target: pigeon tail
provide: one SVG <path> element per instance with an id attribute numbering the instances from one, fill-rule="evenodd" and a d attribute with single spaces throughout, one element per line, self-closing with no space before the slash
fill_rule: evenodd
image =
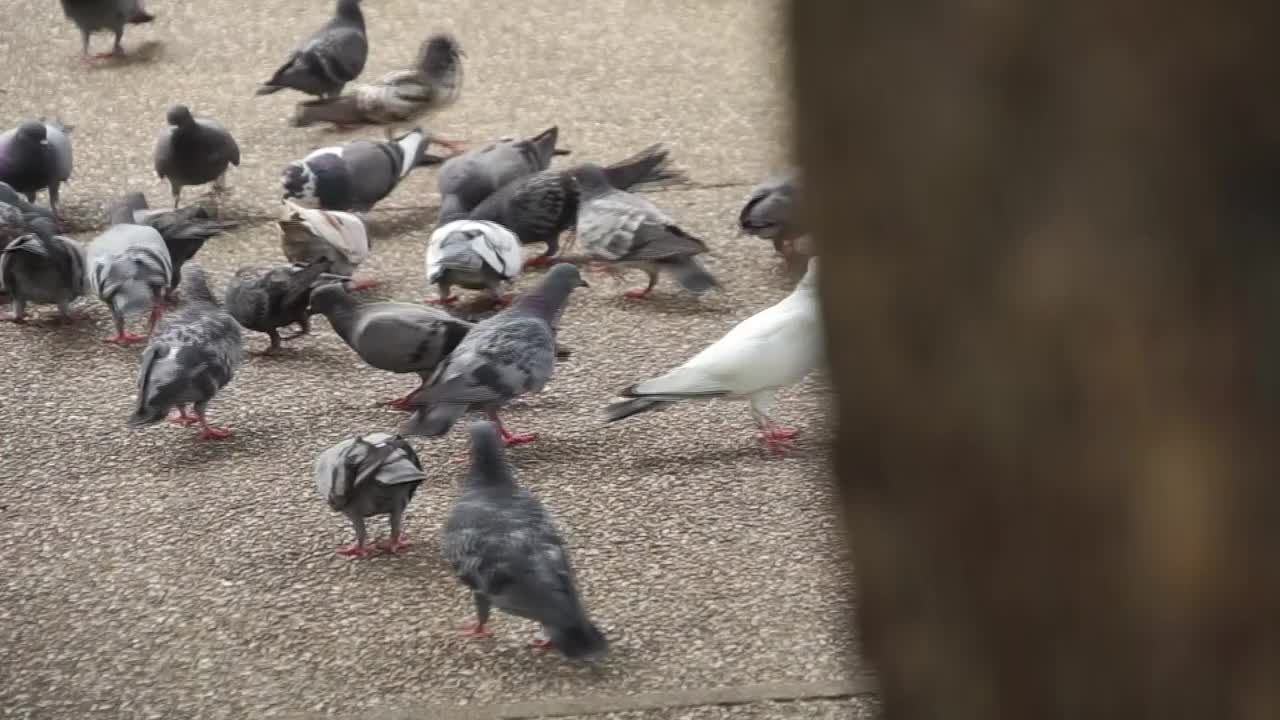
<path id="1" fill-rule="evenodd" d="M 27 234 L 20 236 L 14 240 L 0 252 L 2 253 L 26 252 L 43 257 L 48 257 L 49 253 L 47 248 L 38 234 Z"/>
<path id="2" fill-rule="evenodd" d="M 543 170 L 549 165 L 554 153 L 558 139 L 558 126 L 553 126 L 531 138 L 530 142 L 533 148 L 539 164 L 538 167 Z"/>
<path id="3" fill-rule="evenodd" d="M 161 342 L 153 342 L 143 353 L 138 385 L 138 396 L 136 408 L 127 421 L 128 427 L 139 427 L 157 423 L 164 419 L 167 414 L 167 410 L 147 404 L 147 390 L 150 385 L 151 378 L 158 361 L 170 353 L 169 346 Z"/>
<path id="4" fill-rule="evenodd" d="M 135 224 L 135 212 L 148 209 L 148 204 L 144 194 L 140 192 L 128 192 L 112 205 L 109 211 L 111 224 Z"/>
<path id="5" fill-rule="evenodd" d="M 717 286 L 719 282 L 693 257 L 681 257 L 664 264 L 670 269 L 672 275 L 683 288 L 695 293 L 703 293 Z"/>
<path id="6" fill-rule="evenodd" d="M 198 301 L 216 305 L 217 302 L 208 284 L 206 273 L 200 265 L 191 265 L 187 269 L 182 282 L 183 297 L 187 302 Z"/>
<path id="7" fill-rule="evenodd" d="M 580 624 L 570 627 L 551 627 L 546 629 L 553 647 L 569 658 L 597 658 L 604 655 L 607 651 L 608 643 L 603 633 L 595 625 L 584 619 Z"/>
<path id="8" fill-rule="evenodd" d="M 320 98 L 299 103 L 291 122 L 294 127 L 307 127 L 317 123 L 326 122 L 338 125 L 348 125 L 367 124 L 364 116 L 359 107 L 355 95 L 343 95 L 335 98 Z"/>
<path id="9" fill-rule="evenodd" d="M 414 414 L 400 426 L 399 434 L 409 436 L 436 437 L 447 433 L 457 421 L 467 411 L 467 406 L 459 404 L 437 404 L 426 407 L 421 407 L 415 410 Z"/>
<path id="10" fill-rule="evenodd" d="M 607 166 L 604 170 L 611 186 L 623 190 L 640 190 L 688 182 L 688 176 L 683 171 L 668 168 L 669 154 L 662 144 L 654 144 L 630 157 Z"/>
<path id="11" fill-rule="evenodd" d="M 634 398 L 609 404 L 604 409 L 603 414 L 605 423 L 618 421 L 647 411 L 662 409 L 670 405 L 670 402 L 647 398 Z"/>
<path id="12" fill-rule="evenodd" d="M 272 94 L 284 89 L 283 86 L 263 84 L 255 91 L 255 95 L 260 96 Z"/>

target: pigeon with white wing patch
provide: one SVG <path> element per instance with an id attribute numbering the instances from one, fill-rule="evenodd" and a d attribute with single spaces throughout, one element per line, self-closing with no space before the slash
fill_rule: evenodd
<path id="1" fill-rule="evenodd" d="M 494 222 L 467 220 L 458 220 L 439 227 L 431 234 L 425 261 L 427 280 L 438 287 L 439 296 L 429 301 L 434 304 L 450 304 L 458 299 L 449 292 L 454 285 L 475 290 L 486 290 L 496 304 L 505 304 L 509 301 L 499 296 L 501 286 L 514 280 L 521 272 L 524 262 L 524 254 L 519 240 L 513 232 Z"/>
<path id="2" fill-rule="evenodd" d="M 145 337 L 128 333 L 125 328 L 125 318 L 149 308 L 148 335 L 152 332 L 163 312 L 163 295 L 171 285 L 173 266 L 166 244 L 158 231 L 151 227 L 129 223 L 121 223 L 113 226 L 90 242 L 87 249 L 87 266 L 90 288 L 110 309 L 116 333 L 106 341 L 124 345 L 143 341 Z"/>
<path id="3" fill-rule="evenodd" d="M 48 236 L 32 233 L 20 236 L 0 251 L 0 287 L 11 297 L 12 315 L 9 319 L 16 323 L 25 323 L 27 305 L 31 303 L 55 304 L 58 308 L 61 320 L 67 323 L 73 319 L 70 310 L 71 303 L 85 292 L 85 256 L 83 247 L 72 239 L 55 235 Z M 19 212 L 10 206 L 3 206 L 0 211 Z"/>
<path id="4" fill-rule="evenodd" d="M 412 447 L 405 439 L 392 433 L 376 432 L 342 441 L 322 452 L 316 459 L 314 473 L 318 491 L 334 511 L 343 513 L 351 522 L 356 535 L 355 542 L 337 549 L 337 555 L 352 558 L 363 558 L 374 554 L 375 547 L 368 545 L 366 518 L 381 515 L 389 515 L 390 539 L 375 548 L 394 555 L 409 547 L 403 531 L 403 516 L 419 485 L 426 479 L 421 461 Z"/>
<path id="5" fill-rule="evenodd" d="M 317 149 L 301 160 L 289 164 L 282 173 L 281 180 L 284 198 L 298 200 L 325 210 L 367 212 L 389 195 L 412 170 L 419 165 L 431 137 L 419 127 L 387 142 L 359 141 Z"/>

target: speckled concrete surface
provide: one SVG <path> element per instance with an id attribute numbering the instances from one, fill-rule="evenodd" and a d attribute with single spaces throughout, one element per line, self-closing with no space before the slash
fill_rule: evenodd
<path id="1" fill-rule="evenodd" d="M 301 712 L 357 717 L 374 709 L 429 703 L 480 703 L 842 677 L 848 663 L 846 578 L 825 482 L 823 388 L 815 379 L 782 395 L 779 419 L 804 431 L 793 456 L 767 459 L 756 449 L 744 405 L 692 405 L 601 427 L 595 415 L 616 388 L 681 361 L 743 318 L 784 296 L 789 286 L 764 242 L 734 237 L 733 221 L 750 183 L 780 165 L 785 103 L 776 90 L 783 68 L 773 4 L 743 0 L 635 2 L 368 1 L 372 76 L 407 62 L 422 37 L 439 27 L 455 31 L 467 53 L 467 84 L 459 104 L 426 122 L 443 134 L 478 142 L 559 124 L 573 159 L 612 161 L 656 141 L 666 142 L 695 185 L 652 197 L 714 248 L 709 263 L 726 288 L 699 302 L 664 283 L 652 303 L 626 302 L 613 282 L 597 276 L 566 313 L 562 341 L 576 351 L 545 393 L 513 404 L 511 426 L 540 433 L 539 441 L 510 453 L 520 475 L 559 515 L 571 542 L 586 601 L 613 641 L 612 657 L 599 668 L 581 668 L 524 647 L 534 627 L 503 616 L 492 641 L 465 641 L 457 632 L 471 605 L 438 554 L 437 533 L 461 473 L 462 435 L 416 442 L 430 477 L 411 509 L 408 527 L 416 546 L 402 557 L 349 562 L 331 554 L 350 530 L 315 493 L 309 470 L 315 453 L 349 434 L 393 427 L 402 416 L 372 403 L 408 390 L 411 381 L 364 367 L 319 318 L 315 335 L 292 344 L 282 359 L 252 359 L 211 407 L 211 419 L 237 430 L 225 443 L 203 443 L 176 426 L 127 430 L 140 351 L 104 345 L 109 317 L 101 303 L 80 301 L 86 320 L 74 328 L 0 325 L 0 536 L 7 546 L 0 573 L 0 716 L 43 718 L 254 718 Z M 125 189 L 144 189 L 155 206 L 167 201 L 167 189 L 151 172 L 151 151 L 167 105 L 179 101 L 225 122 L 244 151 L 226 212 L 246 224 L 197 256 L 220 288 L 237 265 L 281 262 L 277 230 L 262 219 L 275 212 L 280 167 L 323 143 L 377 135 L 377 130 L 344 135 L 284 126 L 297 94 L 251 95 L 298 39 L 328 16 L 329 1 L 151 0 L 158 21 L 126 32 L 127 48 L 149 43 L 148 60 L 88 70 L 79 64 L 77 31 L 48 0 L 9 0 L 16 22 L 1 32 L 0 126 L 42 114 L 74 124 L 75 174 L 62 199 L 78 239 L 103 226 L 105 204 Z M 387 282 L 376 295 L 414 301 L 427 296 L 421 257 L 438 202 L 433 169 L 423 169 L 372 214 L 373 256 L 363 269 Z M 720 718 L 727 708 L 667 717 Z M 249 334 L 248 349 L 261 349 L 266 338 Z"/>

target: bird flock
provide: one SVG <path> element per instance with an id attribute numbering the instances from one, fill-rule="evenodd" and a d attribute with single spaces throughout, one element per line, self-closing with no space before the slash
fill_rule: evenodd
<path id="1" fill-rule="evenodd" d="M 555 126 L 527 139 L 505 139 L 475 148 L 429 134 L 415 122 L 454 103 L 462 91 L 464 53 L 454 37 L 438 32 L 425 40 L 412 66 L 358 85 L 370 48 L 359 0 L 337 0 L 333 17 L 296 47 L 256 94 L 293 90 L 315 97 L 298 104 L 290 125 L 378 126 L 386 137 L 324 147 L 286 165 L 281 176 L 281 265 L 238 269 L 219 298 L 194 257 L 206 242 L 237 226 L 219 208 L 229 168 L 240 163 L 240 148 L 226 127 L 179 104 L 169 109 L 154 152 L 155 172 L 171 186 L 173 209 L 152 209 L 141 193 L 129 192 L 110 206 L 110 227 L 84 245 L 63 235 L 58 188 L 72 176 L 72 126 L 40 117 L 0 134 L 0 291 L 10 299 L 13 322 L 26 323 L 29 305 L 56 305 L 56 323 L 77 321 L 71 306 L 80 296 L 95 296 L 108 307 L 114 324 L 111 344 L 145 343 L 129 427 L 143 427 L 165 421 L 198 427 L 201 438 L 218 441 L 231 433 L 207 420 L 207 406 L 235 376 L 245 353 L 244 329 L 267 335 L 270 344 L 260 354 L 275 355 L 286 340 L 310 332 L 310 318 L 322 314 L 339 337 L 371 368 L 419 377 L 417 387 L 386 405 L 410 413 L 398 428 L 345 439 L 319 454 L 313 467 L 317 489 L 333 510 L 350 519 L 356 539 L 336 552 L 351 559 L 404 550 L 403 514 L 425 476 L 421 459 L 405 437 L 441 437 L 473 410 L 487 419 L 470 425 L 470 468 L 444 528 L 443 554 L 473 597 L 477 616 L 466 633 L 485 637 L 492 607 L 540 623 L 546 635 L 535 642 L 574 658 L 599 658 L 608 646 L 579 599 L 572 565 L 554 517 L 514 476 L 505 456 L 508 447 L 537 439 L 504 424 L 501 409 L 516 398 L 541 392 L 570 352 L 556 337 L 572 294 L 588 285 L 579 268 L 585 264 L 618 278 L 629 268 L 644 272 L 648 284 L 625 292 L 630 299 L 648 299 L 662 274 L 697 295 L 720 285 L 699 259 L 708 247 L 641 192 L 685 180 L 658 144 L 608 166 L 586 163 L 551 169 L 560 130 Z M 779 426 L 770 413 L 776 391 L 799 382 L 819 364 L 821 348 L 815 259 L 796 214 L 797 178 L 780 175 L 753 189 L 737 218 L 741 231 L 771 241 L 781 256 L 807 263 L 803 276 L 787 298 L 754 314 L 669 373 L 626 386 L 602 411 L 606 423 L 689 400 L 746 400 L 766 450 L 784 452 L 797 431 Z M 361 301 L 355 293 L 378 282 L 357 273 L 372 249 L 365 218 L 414 168 L 437 164 L 441 208 L 425 252 L 425 280 L 438 294 L 426 303 Z M 61 0 L 65 14 L 80 29 L 85 62 L 93 32 L 114 34 L 110 57 L 122 57 L 124 28 L 154 19 L 139 0 Z M 476 323 L 440 307 L 458 301 L 454 288 L 480 291 L 502 311 Z M 526 268 L 550 266 L 535 288 L 514 298 L 503 292 Z M 180 204 L 183 188 L 212 184 L 213 210 Z M 375 546 L 368 541 L 366 518 L 389 515 L 391 538 Z M 146 334 L 130 333 L 129 318 L 146 314 Z M 546 251 L 526 260 L 526 244 L 543 244 Z M 48 209 L 34 204 L 38 192 L 48 193 Z M 431 155 L 433 143 L 449 152 Z"/>

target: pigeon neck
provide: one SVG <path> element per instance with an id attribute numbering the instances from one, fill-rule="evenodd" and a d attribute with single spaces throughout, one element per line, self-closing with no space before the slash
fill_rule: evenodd
<path id="1" fill-rule="evenodd" d="M 514 480 L 503 456 L 503 449 L 496 433 L 472 437 L 471 467 L 467 480 L 469 486 L 501 490 L 514 488 Z"/>
<path id="2" fill-rule="evenodd" d="M 354 313 L 356 305 L 353 299 L 344 294 L 331 300 L 330 304 L 326 308 L 323 314 L 327 317 L 335 331 L 343 340 L 349 343 L 351 339 L 351 331 Z"/>
<path id="3" fill-rule="evenodd" d="M 543 286 L 517 299 L 511 307 L 510 312 L 515 315 L 536 317 L 553 325 L 573 288 L 555 286 L 549 287 Z"/>

